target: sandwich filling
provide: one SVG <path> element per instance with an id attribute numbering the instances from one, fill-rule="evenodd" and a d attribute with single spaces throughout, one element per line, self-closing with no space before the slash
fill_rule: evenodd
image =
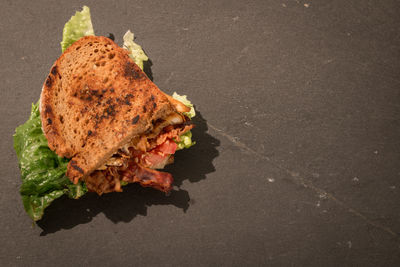
<path id="1" fill-rule="evenodd" d="M 171 174 L 164 172 L 157 171 L 156 169 L 161 169 L 174 161 L 174 154 L 178 148 L 177 142 L 179 142 L 181 136 L 191 130 L 194 126 L 188 117 L 178 113 L 174 113 L 164 119 L 156 121 L 152 129 L 143 135 L 135 137 L 121 148 L 102 166 L 83 179 L 89 191 L 93 191 L 99 194 L 122 191 L 121 186 L 129 183 L 133 183 L 137 182 L 146 187 L 151 187 L 167 193 L 172 189 L 173 178 Z"/>

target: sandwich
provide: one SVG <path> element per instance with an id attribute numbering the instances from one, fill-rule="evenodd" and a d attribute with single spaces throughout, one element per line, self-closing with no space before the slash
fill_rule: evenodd
<path id="1" fill-rule="evenodd" d="M 100 36 L 85 36 L 72 44 L 54 64 L 43 86 L 40 101 L 41 120 L 43 131 L 49 146 L 59 156 L 71 159 L 68 164 L 66 174 L 75 185 L 80 179 L 85 182 L 89 191 L 94 191 L 100 194 L 115 191 L 121 191 L 121 182 L 138 182 L 144 186 L 150 186 L 167 193 L 171 190 L 172 178 L 170 174 L 157 171 L 173 161 L 173 155 L 178 147 L 174 140 L 178 140 L 179 136 L 189 131 L 193 126 L 189 118 L 183 114 L 190 111 L 189 107 L 162 92 L 133 61 L 129 56 L 128 51 L 115 44 L 111 39 Z"/>
<path id="2" fill-rule="evenodd" d="M 102 36 L 95 36 L 91 22 L 89 8 L 85 6 L 81 12 L 77 12 L 65 26 L 63 32 L 62 53 L 52 66 L 42 88 L 40 99 L 37 104 L 33 105 L 30 119 L 24 124 L 18 127 L 14 136 L 14 147 L 17 153 L 22 176 L 21 194 L 25 209 L 34 221 L 41 219 L 47 206 L 54 200 L 65 194 L 73 198 L 79 198 L 87 192 L 95 192 L 100 195 L 111 192 L 121 192 L 124 186 L 130 183 L 138 183 L 145 187 L 150 187 L 168 194 L 173 188 L 173 178 L 171 174 L 159 170 L 174 162 L 175 151 L 193 146 L 191 130 L 194 126 L 191 119 L 195 114 L 193 106 L 186 98 L 175 93 L 171 96 L 163 92 L 151 81 L 143 70 L 143 62 L 148 59 L 141 47 L 133 41 L 134 37 L 130 30 L 125 34 L 123 47 L 119 47 L 112 39 Z"/>

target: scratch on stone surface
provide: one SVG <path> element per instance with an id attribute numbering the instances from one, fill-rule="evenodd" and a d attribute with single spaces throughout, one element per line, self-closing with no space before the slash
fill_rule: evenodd
<path id="1" fill-rule="evenodd" d="M 165 81 L 165 83 L 169 83 L 169 82 L 174 74 L 174 72 L 171 72 L 170 74 Z"/>
<path id="2" fill-rule="evenodd" d="M 216 127 L 209 123 L 206 123 L 209 127 L 230 141 L 236 146 L 247 153 L 253 154 L 259 158 L 268 161 L 272 165 L 285 172 L 291 177 L 291 181 L 306 188 L 310 189 L 318 195 L 319 195 L 321 199 L 329 199 L 343 208 L 353 215 L 358 217 L 368 224 L 374 227 L 384 231 L 389 234 L 395 237 L 399 237 L 399 235 L 390 228 L 383 225 L 375 222 L 370 219 L 358 211 L 347 205 L 347 204 L 340 200 L 330 193 L 316 186 L 309 180 L 301 176 L 298 172 L 292 171 L 289 169 L 272 160 L 271 158 L 260 153 L 252 149 L 242 142 L 238 140 L 238 138 L 234 137 L 222 130 Z"/>
<path id="3" fill-rule="evenodd" d="M 237 56 L 237 60 L 239 60 L 243 57 L 244 57 L 247 52 L 248 52 L 249 48 L 249 46 L 245 46 L 240 52 L 238 58 Z"/>

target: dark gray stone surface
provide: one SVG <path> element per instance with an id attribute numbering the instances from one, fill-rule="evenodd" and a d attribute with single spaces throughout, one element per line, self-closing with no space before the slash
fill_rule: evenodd
<path id="1" fill-rule="evenodd" d="M 399 1 L 389 1 L 195 1 L 19 1 L 3 0 L 0 4 L 1 60 L 0 121 L 1 129 L 0 254 L 0 266 L 114 266 L 118 264 L 141 266 L 255 266 L 264 265 L 287 266 L 393 266 L 400 264 L 400 103 L 400 68 Z M 168 168 L 173 174 L 180 189 L 169 197 L 152 190 L 130 185 L 123 193 L 98 196 L 89 194 L 79 200 L 61 199 L 49 207 L 43 220 L 35 227 L 24 212 L 18 191 L 20 180 L 16 157 L 12 147 L 12 137 L 15 127 L 27 120 L 31 103 L 37 101 L 42 84 L 53 62 L 60 54 L 60 44 L 63 25 L 84 3 L 90 6 L 96 35 L 114 34 L 120 45 L 124 31 L 131 29 L 152 60 L 152 71 L 155 83 L 166 92 L 186 94 L 196 105 L 199 114 L 194 134 L 198 144 L 190 150 L 178 152 L 175 165 Z"/>

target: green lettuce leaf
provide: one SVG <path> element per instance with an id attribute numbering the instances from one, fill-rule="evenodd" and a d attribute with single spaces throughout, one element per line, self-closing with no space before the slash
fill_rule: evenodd
<path id="1" fill-rule="evenodd" d="M 194 107 L 192 103 L 188 100 L 186 95 L 180 95 L 175 92 L 174 92 L 172 96 L 175 99 L 181 102 L 188 107 L 190 107 L 190 111 L 188 112 L 183 113 L 191 119 L 196 115 Z"/>
<path id="2" fill-rule="evenodd" d="M 143 70 L 143 62 L 148 60 L 147 56 L 144 52 L 141 46 L 134 42 L 134 34 L 129 30 L 124 34 L 123 38 L 124 42 L 123 44 L 123 48 L 127 49 L 129 51 L 129 55 L 139 67 Z"/>
<path id="3" fill-rule="evenodd" d="M 89 6 L 84 6 L 81 12 L 77 11 L 65 25 L 63 31 L 63 39 L 61 43 L 62 53 L 73 43 L 79 39 L 84 36 L 94 35 L 94 32 L 91 19 Z"/>
<path id="4" fill-rule="evenodd" d="M 45 208 L 49 206 L 51 202 L 65 194 L 72 198 L 78 198 L 88 191 L 82 182 L 75 185 L 65 176 L 68 160 L 60 157 L 49 148 L 47 141 L 42 131 L 40 118 L 39 103 L 33 105 L 30 117 L 24 124 L 17 127 L 16 131 L 13 137 L 14 141 L 14 148 L 16 152 L 21 172 L 22 184 L 20 190 L 25 210 L 34 221 L 41 220 Z"/>
<path id="5" fill-rule="evenodd" d="M 178 150 L 184 149 L 185 148 L 189 148 L 192 146 L 196 144 L 196 142 L 192 140 L 192 135 L 191 131 L 189 131 L 184 134 L 180 136 L 180 140 L 179 142 L 175 140 L 178 146 Z M 188 100 L 186 95 L 180 95 L 175 92 L 174 92 L 172 96 L 175 99 L 181 102 L 188 107 L 190 107 L 190 111 L 189 112 L 185 112 L 184 114 L 191 119 L 192 118 L 196 115 L 194 107 L 192 103 Z"/>
<path id="6" fill-rule="evenodd" d="M 48 146 L 47 140 L 42 132 L 39 107 L 38 103 L 33 105 L 30 117 L 26 123 L 17 127 L 14 137 L 14 148 L 18 158 L 22 181 L 20 192 L 25 210 L 34 221 L 40 220 L 44 214 L 44 210 L 56 199 L 60 197 L 64 194 L 71 198 L 77 199 L 87 192 L 87 188 L 83 182 L 76 184 L 71 183 L 66 174 L 68 160 L 57 156 Z M 90 35 L 94 35 L 89 8 L 85 5 L 81 11 L 76 13 L 65 25 L 63 31 L 63 39 L 61 43 L 62 53 L 73 43 L 84 36 Z"/>

